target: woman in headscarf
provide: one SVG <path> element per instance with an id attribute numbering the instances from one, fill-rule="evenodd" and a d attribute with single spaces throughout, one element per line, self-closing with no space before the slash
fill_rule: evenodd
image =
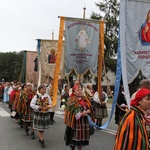
<path id="1" fill-rule="evenodd" d="M 70 145 L 70 148 L 73 150 L 76 148 L 74 147 L 78 147 L 78 150 L 82 150 L 82 147 L 85 146 L 89 145 L 90 133 L 90 126 L 88 120 L 87 115 L 90 115 L 94 123 L 94 116 L 91 103 L 90 102 L 84 95 L 83 97 L 83 91 L 80 85 L 75 85 L 73 88 L 73 93 L 68 102 L 65 109 L 65 113 L 64 122 L 67 126 L 66 128 L 65 137 L 66 145 Z"/>
<path id="2" fill-rule="evenodd" d="M 131 104 L 131 109 L 126 113 L 119 125 L 115 141 L 114 150 L 148 150 L 148 145 L 149 145 L 148 141 L 148 137 L 146 129 L 146 120 L 145 116 L 146 112 L 150 109 L 150 90 L 143 88 L 136 93 L 136 94 L 135 98 L 131 100 L 130 106 Z"/>
<path id="3" fill-rule="evenodd" d="M 19 113 L 22 113 L 22 119 L 24 126 L 26 135 L 29 136 L 29 128 L 31 125 L 31 138 L 34 139 L 35 139 L 34 131 L 33 126 L 33 110 L 30 106 L 31 101 L 35 94 L 33 90 L 33 87 L 31 83 L 27 83 L 26 86 L 26 90 L 22 91 L 20 97 L 20 101 L 19 103 L 21 112 Z"/>

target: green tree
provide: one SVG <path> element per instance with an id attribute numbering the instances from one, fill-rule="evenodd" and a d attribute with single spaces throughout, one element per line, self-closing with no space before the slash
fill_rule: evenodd
<path id="1" fill-rule="evenodd" d="M 8 81 L 19 80 L 19 76 L 21 72 L 22 63 L 23 57 L 23 52 L 18 52 L 20 53 L 14 52 L 9 52 L 5 53 L 0 53 L 0 66 L 1 70 L 0 75 L 0 81 L 3 77 L 5 81 Z"/>
<path id="2" fill-rule="evenodd" d="M 104 0 L 101 2 L 95 3 L 97 7 L 99 7 L 100 12 L 99 14 L 94 12 L 93 11 L 91 15 L 91 19 L 105 20 L 105 27 L 104 44 L 105 44 L 104 51 L 104 60 L 106 68 L 106 71 L 111 70 L 113 72 L 117 71 L 116 70 L 116 59 L 115 59 L 117 51 L 118 45 L 118 29 L 119 20 L 118 22 L 119 10 L 119 4 L 118 0 Z"/>

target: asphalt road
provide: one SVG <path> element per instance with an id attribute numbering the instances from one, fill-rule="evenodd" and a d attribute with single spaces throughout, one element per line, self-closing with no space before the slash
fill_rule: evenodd
<path id="1" fill-rule="evenodd" d="M 36 139 L 32 140 L 30 136 L 26 136 L 24 129 L 20 128 L 16 123 L 15 125 L 15 120 L 10 118 L 9 109 L 3 104 L 5 103 L 0 103 L 0 150 L 40 150 L 42 149 L 38 140 L 37 132 L 35 132 Z M 70 148 L 66 146 L 65 147 L 64 138 L 65 126 L 63 122 L 63 111 L 57 108 L 57 110 L 54 118 L 56 122 L 53 126 L 52 124 L 50 130 L 45 131 L 45 141 L 46 147 L 43 149 L 52 150 L 69 150 Z M 90 142 L 89 146 L 83 148 L 83 150 L 113 150 L 115 135 L 117 127 L 114 123 L 114 122 L 113 118 L 107 129 L 105 130 L 95 130 L 95 132 L 93 136 L 91 136 Z M 108 120 L 106 119 L 102 122 L 104 123 Z"/>

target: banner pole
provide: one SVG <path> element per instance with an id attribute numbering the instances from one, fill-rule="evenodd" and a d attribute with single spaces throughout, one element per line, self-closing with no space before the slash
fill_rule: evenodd
<path id="1" fill-rule="evenodd" d="M 61 17 L 60 20 L 59 36 L 58 42 L 58 46 L 56 58 L 56 64 L 54 74 L 54 79 L 52 87 L 53 96 L 52 105 L 55 106 L 57 101 L 58 84 L 58 83 L 60 71 L 60 65 L 62 53 L 63 43 L 64 30 L 64 26 L 65 18 L 63 17 Z"/>
<path id="2" fill-rule="evenodd" d="M 102 99 L 100 98 L 101 92 L 101 85 L 102 71 L 102 65 L 104 54 L 104 22 L 102 19 L 100 22 L 100 32 L 99 36 L 100 34 L 99 39 L 99 44 L 100 42 L 99 49 L 98 64 L 98 92 L 100 101 L 102 104 Z"/>

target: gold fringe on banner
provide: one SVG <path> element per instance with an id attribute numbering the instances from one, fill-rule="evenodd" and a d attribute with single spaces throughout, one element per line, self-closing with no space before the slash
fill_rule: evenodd
<path id="1" fill-rule="evenodd" d="M 65 17 L 60 17 L 60 24 L 59 33 L 58 46 L 56 60 L 56 64 L 54 74 L 54 76 L 52 88 L 53 96 L 52 101 L 52 105 L 55 106 L 57 101 L 58 85 L 59 76 L 60 72 L 60 65 L 62 53 L 63 45 L 64 28 Z"/>
<path id="2" fill-rule="evenodd" d="M 98 66 L 98 90 L 100 102 L 102 103 L 102 99 L 100 98 L 101 94 L 101 87 L 102 73 L 102 65 L 104 54 L 104 22 L 102 19 L 100 22 L 100 33 L 99 38 L 100 36 L 99 41 L 99 54 L 98 61 L 99 59 L 98 63 L 99 61 Z"/>

